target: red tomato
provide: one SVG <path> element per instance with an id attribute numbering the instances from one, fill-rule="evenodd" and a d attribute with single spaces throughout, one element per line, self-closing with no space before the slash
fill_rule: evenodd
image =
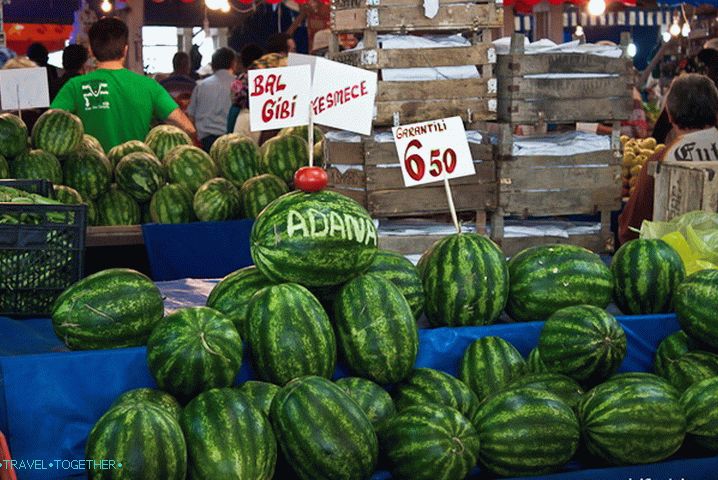
<path id="1" fill-rule="evenodd" d="M 325 170 L 320 167 L 303 167 L 296 171 L 294 178 L 294 184 L 296 188 L 306 192 L 317 192 L 322 190 L 328 185 L 328 176 Z"/>

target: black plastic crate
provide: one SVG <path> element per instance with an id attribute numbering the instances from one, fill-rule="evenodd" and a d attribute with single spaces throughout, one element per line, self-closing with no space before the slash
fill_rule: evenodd
<path id="1" fill-rule="evenodd" d="M 12 179 L 0 179 L 0 185 L 17 189 L 51 198 L 55 198 L 53 184 L 47 180 L 34 180 Z"/>

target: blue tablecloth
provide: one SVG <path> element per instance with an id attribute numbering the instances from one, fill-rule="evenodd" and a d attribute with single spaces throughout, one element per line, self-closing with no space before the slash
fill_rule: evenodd
<path id="1" fill-rule="evenodd" d="M 82 459 L 86 436 L 94 423 L 119 394 L 129 389 L 155 385 L 146 365 L 146 348 L 135 348 L 99 351 L 68 352 L 52 332 L 50 321 L 46 319 L 16 321 L 0 317 L 0 429 L 7 434 L 14 460 L 42 460 L 46 466 L 55 460 Z M 500 336 L 513 344 L 525 355 L 535 346 L 542 324 L 538 322 L 519 324 L 506 324 L 483 327 L 445 328 L 420 331 L 420 348 L 416 366 L 436 368 L 456 375 L 462 352 L 476 338 L 493 335 Z M 718 457 L 694 459 L 682 458 L 659 464 L 634 467 L 576 471 L 575 463 L 566 473 L 539 477 L 544 480 L 575 479 L 587 480 L 610 479 L 622 480 L 648 478 L 655 480 L 681 479 L 694 480 L 715 480 L 718 476 Z M 628 337 L 628 354 L 620 371 L 650 371 L 657 344 L 665 337 L 679 328 L 673 314 L 638 317 L 619 317 Z M 202 304 L 212 285 L 213 281 L 183 280 L 185 281 L 158 283 L 166 296 L 169 309 L 195 304 Z M 41 471 L 19 470 L 19 479 L 44 479 L 67 478 L 78 471 L 49 469 Z M 246 360 L 238 378 L 239 383 L 253 375 Z M 339 368 L 336 376 L 344 376 L 346 372 Z M 376 478 L 387 478 L 385 474 L 377 474 Z"/>

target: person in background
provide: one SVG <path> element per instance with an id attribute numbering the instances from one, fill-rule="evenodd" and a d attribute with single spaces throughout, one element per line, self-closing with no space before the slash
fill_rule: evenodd
<path id="1" fill-rule="evenodd" d="M 154 80 L 124 68 L 124 64 L 128 50 L 128 29 L 125 23 L 115 17 L 105 17 L 93 24 L 89 31 L 90 46 L 97 63 L 97 69 L 90 73 L 70 79 L 62 88 L 51 104 L 51 108 L 67 110 L 79 116 L 83 123 L 86 133 L 96 137 L 106 151 L 117 145 L 130 140 L 144 140 L 154 119 L 165 121 L 181 128 L 191 136 L 196 134 L 195 128 L 166 90 Z"/>
<path id="2" fill-rule="evenodd" d="M 319 31 L 315 34 L 313 39 L 312 46 L 311 55 L 323 57 L 327 55 L 332 34 L 330 29 L 324 29 Z"/>
<path id="3" fill-rule="evenodd" d="M 37 66 L 46 68 L 47 74 L 50 99 L 53 99 L 57 93 L 58 89 L 58 81 L 59 77 L 57 68 L 55 66 L 48 64 L 49 57 L 49 53 L 46 47 L 40 43 L 33 43 L 28 48 L 27 53 L 27 57 L 34 62 Z"/>
<path id="4" fill-rule="evenodd" d="M 231 86 L 234 79 L 237 60 L 235 51 L 227 47 L 222 47 L 213 54 L 211 63 L 214 74 L 198 83 L 192 94 L 188 109 L 188 113 L 196 125 L 202 148 L 207 152 L 218 137 L 226 133 L 226 124 L 231 104 Z"/>
<path id="5" fill-rule="evenodd" d="M 6 47 L 0 47 L 0 68 L 1 68 L 10 60 L 16 57 L 16 53 L 12 50 Z"/>
<path id="6" fill-rule="evenodd" d="M 233 132 L 236 121 L 241 111 L 248 109 L 248 97 L 247 80 L 248 70 L 255 60 L 263 56 L 264 52 L 261 47 L 255 44 L 247 44 L 241 51 L 239 55 L 239 66 L 240 70 L 239 74 L 232 83 L 231 87 L 232 103 L 227 121 L 227 133 Z"/>
<path id="7" fill-rule="evenodd" d="M 635 189 L 619 218 L 619 240 L 621 244 L 639 236 L 633 229 L 640 229 L 642 221 L 653 219 L 654 181 L 648 174 L 648 162 L 668 160 L 677 161 L 718 161 L 718 130 L 715 125 L 718 114 L 718 89 L 709 77 L 698 74 L 686 74 L 674 80 L 666 100 L 666 113 L 676 135 L 674 141 L 662 150 L 655 153 L 641 170 L 639 174 Z"/>
<path id="8" fill-rule="evenodd" d="M 89 53 L 86 47 L 78 44 L 75 44 L 65 47 L 62 58 L 64 73 L 58 80 L 58 90 L 63 86 L 71 79 L 86 73 L 86 64 L 89 58 Z"/>
<path id="9" fill-rule="evenodd" d="M 193 91 L 196 85 L 196 81 L 190 76 L 191 72 L 191 62 L 190 55 L 185 52 L 177 52 L 174 56 L 172 61 L 173 67 L 173 71 L 170 76 L 159 82 L 170 94 L 180 106 L 184 112 L 186 111 Z"/>

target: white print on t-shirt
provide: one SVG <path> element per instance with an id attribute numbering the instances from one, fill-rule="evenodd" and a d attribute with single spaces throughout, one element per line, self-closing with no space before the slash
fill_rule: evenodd
<path id="1" fill-rule="evenodd" d="M 110 108 L 110 101 L 103 97 L 109 96 L 108 86 L 107 82 L 97 81 L 82 84 L 82 89 L 85 106 L 85 111 L 98 110 L 105 110 Z"/>

